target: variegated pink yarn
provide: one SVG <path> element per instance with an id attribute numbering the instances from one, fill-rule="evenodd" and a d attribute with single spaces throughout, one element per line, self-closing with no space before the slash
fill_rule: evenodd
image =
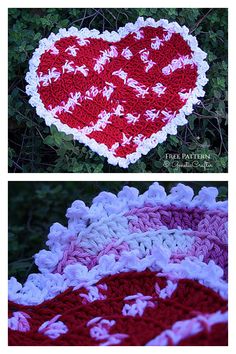
<path id="1" fill-rule="evenodd" d="M 70 246 L 64 251 L 62 259 L 59 262 L 53 273 L 58 273 L 62 274 L 65 267 L 68 265 L 74 264 L 78 262 L 86 266 L 90 269 L 95 266 L 103 255 L 110 254 L 114 254 L 117 260 L 123 251 L 129 251 L 128 245 L 124 242 L 116 247 L 114 240 L 110 240 L 112 241 L 101 251 L 97 255 L 93 255 L 85 251 L 84 249 L 77 245 L 76 241 L 71 242 Z"/>

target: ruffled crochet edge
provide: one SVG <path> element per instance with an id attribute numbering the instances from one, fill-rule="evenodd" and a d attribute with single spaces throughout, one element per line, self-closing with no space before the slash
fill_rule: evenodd
<path id="1" fill-rule="evenodd" d="M 62 274 L 56 273 L 52 273 L 46 269 L 41 273 L 29 275 L 27 280 L 23 286 L 13 277 L 9 280 L 9 299 L 21 304 L 36 305 L 54 297 L 65 290 L 69 287 L 73 287 L 90 286 L 94 284 L 105 276 L 133 270 L 140 271 L 147 269 L 160 272 L 165 275 L 170 275 L 175 278 L 185 278 L 194 279 L 220 293 L 222 297 L 227 298 L 227 283 L 222 278 L 224 272 L 222 268 L 214 263 L 212 260 L 207 264 L 197 257 L 187 257 L 177 264 L 171 263 L 170 256 L 170 250 L 159 246 L 152 249 L 149 255 L 144 256 L 140 259 L 137 254 L 138 250 L 124 251 L 117 261 L 114 254 L 105 254 L 99 260 L 97 265 L 89 269 L 85 265 L 78 263 L 66 266 Z M 70 235 L 71 230 L 75 236 L 75 230 L 79 233 L 87 227 L 87 221 L 92 219 L 98 213 L 93 223 L 104 218 L 104 220 L 114 213 L 114 209 L 110 214 L 109 209 L 113 205 L 120 205 L 121 209 L 117 215 L 122 215 L 129 210 L 146 205 L 173 205 L 190 208 L 197 206 L 203 206 L 209 210 L 217 210 L 220 212 L 227 212 L 227 201 L 221 202 L 216 202 L 216 197 L 218 193 L 217 189 L 213 187 L 204 187 L 200 190 L 199 194 L 194 197 L 194 192 L 190 187 L 183 184 L 179 184 L 171 190 L 171 194 L 167 195 L 164 188 L 157 183 L 153 183 L 145 193 L 140 195 L 138 190 L 134 188 L 125 186 L 118 196 L 107 192 L 102 192 L 94 199 L 91 207 L 89 208 L 81 201 L 75 201 L 67 211 L 68 225 L 68 229 L 57 223 L 53 225 L 50 231 L 51 235 L 48 240 L 53 244 L 54 251 L 61 253 L 59 240 L 61 232 Z M 43 251 L 49 253 L 52 251 Z"/>

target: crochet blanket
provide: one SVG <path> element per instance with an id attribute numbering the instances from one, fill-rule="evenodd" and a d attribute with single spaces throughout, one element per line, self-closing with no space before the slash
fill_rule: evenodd
<path id="1" fill-rule="evenodd" d="M 189 34 L 189 30 L 185 26 L 181 26 L 175 22 L 170 23 L 166 20 L 155 21 L 152 17 L 145 20 L 140 16 L 134 24 L 129 23 L 117 31 L 99 33 L 99 31 L 85 28 L 79 30 L 74 27 L 67 29 L 60 29 L 58 34 L 53 33 L 47 38 L 41 40 L 29 63 L 29 71 L 26 76 L 27 85 L 26 92 L 31 97 L 29 102 L 35 107 L 39 116 L 45 119 L 47 125 L 55 124 L 58 130 L 73 135 L 74 139 L 88 146 L 100 155 L 106 157 L 111 164 L 126 168 L 167 138 L 167 134 L 177 134 L 177 126 L 187 124 L 186 116 L 193 112 L 193 105 L 199 102 L 198 98 L 204 96 L 203 86 L 208 82 L 205 73 L 209 67 L 205 60 L 207 54 L 198 47 L 197 39 Z"/>
<path id="2" fill-rule="evenodd" d="M 117 195 L 107 192 L 101 192 L 89 207 L 79 200 L 75 201 L 67 211 L 68 227 L 56 223 L 51 227 L 46 244 L 48 248 L 35 255 L 35 262 L 39 269 L 39 273 L 30 275 L 22 286 L 13 276 L 9 281 L 9 345 L 16 345 L 133 345 L 227 345 L 227 287 L 228 244 L 227 235 L 227 201 L 216 201 L 218 190 L 212 187 L 203 187 L 195 197 L 191 187 L 179 183 L 168 195 L 159 183 L 153 183 L 143 195 L 137 189 L 125 186 Z"/>

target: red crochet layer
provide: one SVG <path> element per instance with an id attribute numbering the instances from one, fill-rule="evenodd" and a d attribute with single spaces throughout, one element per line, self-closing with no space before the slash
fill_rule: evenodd
<path id="1" fill-rule="evenodd" d="M 48 50 L 41 57 L 37 73 L 39 78 L 38 93 L 46 109 L 50 111 L 54 109 L 54 117 L 71 128 L 81 129 L 87 127 L 92 127 L 105 115 L 109 115 L 109 122 L 89 132 L 88 137 L 106 145 L 109 149 L 118 142 L 115 152 L 115 157 L 124 157 L 136 151 L 137 145 L 135 138 L 142 135 L 142 139 L 147 138 L 161 130 L 179 111 L 186 104 L 187 98 L 180 97 L 179 93 L 189 93 L 196 87 L 197 73 L 197 66 L 193 63 L 188 63 L 167 75 L 163 73 L 162 69 L 168 66 L 173 60 L 186 58 L 191 58 L 192 53 L 190 47 L 180 34 L 174 32 L 169 40 L 163 40 L 168 32 L 162 28 L 145 27 L 140 30 L 143 37 L 137 40 L 136 33 L 131 33 L 118 42 L 110 43 L 100 38 L 89 38 L 86 45 L 79 46 L 77 37 L 73 36 L 62 38 L 55 43 L 54 50 Z M 115 47 L 115 51 L 98 70 L 94 69 L 97 60 L 102 57 L 104 52 L 110 54 L 113 47 Z M 78 102 L 69 108 L 64 110 L 65 105 L 79 92 Z M 153 49 L 153 40 L 157 37 L 163 42 L 159 49 Z M 45 77 L 54 70 L 58 77 L 44 81 Z M 128 60 L 123 53 L 128 49 L 133 54 Z M 140 90 L 128 84 L 130 79 L 136 82 Z M 147 111 L 157 114 L 158 118 L 151 118 L 147 115 Z M 154 89 L 158 83 L 163 90 L 157 93 Z M 130 122 L 129 114 L 138 119 Z M 122 77 L 118 74 L 121 70 L 126 77 Z M 124 143 L 124 133 L 129 142 Z M 168 117 L 161 112 L 168 112 Z M 149 68 L 147 63 L 151 63 Z M 119 106 L 123 107 L 120 111 Z"/>
<path id="2" fill-rule="evenodd" d="M 158 285 L 160 290 L 165 288 L 167 284 L 166 279 L 157 277 L 155 272 L 148 271 L 142 272 L 131 272 L 113 275 L 100 280 L 97 286 L 106 284 L 107 288 L 101 287 L 100 293 L 107 298 L 89 303 L 81 294 L 87 294 L 88 290 L 84 288 L 73 291 L 69 289 L 53 299 L 36 306 L 25 306 L 9 302 L 9 318 L 14 312 L 21 311 L 30 316 L 28 320 L 30 328 L 26 333 L 15 330 L 9 330 L 9 345 L 39 345 L 44 346 L 52 345 L 61 346 L 66 345 L 76 346 L 98 345 L 103 341 L 96 340 L 91 336 L 90 328 L 86 323 L 97 317 L 116 322 L 110 329 L 110 335 L 118 333 L 127 335 L 119 345 L 144 345 L 167 329 L 171 328 L 175 322 L 191 319 L 200 314 L 212 314 L 218 311 L 227 312 L 227 302 L 212 290 L 192 280 L 180 280 L 175 291 L 167 298 L 160 298 L 155 290 Z M 224 323 L 212 326 L 211 331 L 205 330 L 196 335 L 181 341 L 178 345 L 227 345 L 227 327 Z M 141 316 L 122 315 L 123 304 L 133 302 L 124 298 L 138 293 L 151 297 L 152 306 L 146 308 Z M 67 333 L 61 335 L 56 339 L 51 339 L 43 333 L 38 333 L 39 327 L 45 322 L 60 314 L 60 319 L 68 328 Z"/>

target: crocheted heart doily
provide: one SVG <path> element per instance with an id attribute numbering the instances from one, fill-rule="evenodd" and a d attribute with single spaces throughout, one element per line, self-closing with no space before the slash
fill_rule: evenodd
<path id="1" fill-rule="evenodd" d="M 117 165 L 124 168 L 138 160 L 142 154 L 146 154 L 154 147 L 166 140 L 168 134 L 177 134 L 177 125 L 183 125 L 187 123 L 185 116 L 193 112 L 193 105 L 198 103 L 198 97 L 204 97 L 203 87 L 207 82 L 205 74 L 209 67 L 205 61 L 206 55 L 198 46 L 196 38 L 189 34 L 189 30 L 185 26 L 181 26 L 175 22 L 170 23 L 166 20 L 159 20 L 139 18 L 134 24 L 130 23 L 116 32 L 111 32 L 106 31 L 101 34 L 96 30 L 78 29 L 74 27 L 67 29 L 60 29 L 58 35 L 53 33 L 46 39 L 41 40 L 29 64 L 29 71 L 26 76 L 27 85 L 26 92 L 31 97 L 29 102 L 35 107 L 39 116 L 45 119 L 47 125 L 55 124 L 59 130 L 72 135 L 75 139 L 88 146 L 100 155 L 107 157 L 110 164 Z"/>
<path id="2" fill-rule="evenodd" d="M 227 325 L 227 259 L 227 202 L 216 202 L 217 189 L 203 187 L 196 197 L 190 187 L 180 184 L 173 188 L 170 194 L 166 196 L 165 189 L 155 182 L 144 194 L 140 195 L 137 189 L 126 187 L 116 195 L 105 192 L 100 193 L 89 208 L 81 201 L 75 201 L 67 211 L 68 227 L 56 223 L 51 227 L 47 243 L 49 250 L 41 250 L 35 257 L 35 262 L 41 273 L 30 275 L 23 286 L 13 277 L 9 280 L 9 345 L 141 345 L 227 345 L 228 330 Z"/>

